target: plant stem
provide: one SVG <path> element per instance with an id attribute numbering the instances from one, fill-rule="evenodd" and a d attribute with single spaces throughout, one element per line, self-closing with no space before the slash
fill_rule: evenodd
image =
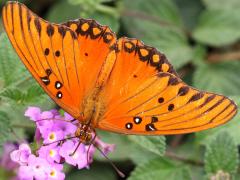
<path id="1" fill-rule="evenodd" d="M 197 161 L 197 160 L 190 159 L 176 155 L 175 153 L 169 152 L 167 151 L 165 154 L 165 156 L 170 158 L 176 160 L 189 164 L 196 166 L 199 166 L 201 167 L 205 164 L 201 161 Z"/>
<path id="2" fill-rule="evenodd" d="M 233 52 L 221 53 L 213 53 L 208 55 L 207 60 L 210 62 L 219 62 L 225 60 L 231 61 L 234 60 L 239 60 L 240 58 L 240 53 L 238 50 L 237 52 Z"/>
<path id="3" fill-rule="evenodd" d="M 12 127 L 15 128 L 28 129 L 33 129 L 35 126 L 31 124 L 12 124 Z"/>

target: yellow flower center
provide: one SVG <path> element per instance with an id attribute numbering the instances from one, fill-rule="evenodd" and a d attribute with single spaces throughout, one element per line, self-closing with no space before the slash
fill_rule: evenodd
<path id="1" fill-rule="evenodd" d="M 56 140 L 56 136 L 55 133 L 50 133 L 49 136 L 49 140 L 52 141 Z"/>
<path id="2" fill-rule="evenodd" d="M 49 152 L 50 157 L 54 157 L 56 153 L 55 151 L 51 149 Z"/>
<path id="3" fill-rule="evenodd" d="M 56 177 L 56 171 L 54 170 L 53 169 L 50 173 L 51 178 L 52 177 Z"/>

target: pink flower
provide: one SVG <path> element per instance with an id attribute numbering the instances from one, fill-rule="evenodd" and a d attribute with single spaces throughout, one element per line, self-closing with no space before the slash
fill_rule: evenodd
<path id="1" fill-rule="evenodd" d="M 47 180 L 64 180 L 65 178 L 65 174 L 62 172 L 61 172 L 63 169 L 63 165 L 59 164 L 52 164 L 52 165 L 49 170 L 47 174 Z"/>
<path id="2" fill-rule="evenodd" d="M 10 154 L 10 156 L 12 160 L 12 161 L 16 162 L 21 165 L 26 165 L 28 161 L 28 159 L 31 153 L 31 151 L 30 147 L 26 144 L 21 144 L 19 147 L 19 149 L 14 151 Z"/>
<path id="3" fill-rule="evenodd" d="M 38 151 L 39 157 L 41 157 L 45 159 L 50 163 L 56 162 L 59 163 L 61 158 L 59 154 L 59 151 L 60 147 L 55 145 L 51 145 L 47 146 L 42 146 Z"/>
<path id="4" fill-rule="evenodd" d="M 85 167 L 88 167 L 87 154 L 87 152 L 85 148 L 85 145 L 81 144 L 78 148 L 76 152 L 75 152 L 73 156 L 72 154 L 77 146 L 78 145 L 78 141 L 77 144 L 70 140 L 69 140 L 65 142 L 60 149 L 59 154 L 66 159 L 64 160 L 69 164 L 73 165 L 74 166 L 78 166 L 78 169 L 81 169 Z M 89 156 L 93 156 L 93 152 L 92 154 L 89 154 Z"/>
<path id="5" fill-rule="evenodd" d="M 18 177 L 21 179 L 40 179 L 38 180 L 46 179 L 48 175 L 48 173 L 51 168 L 50 164 L 44 159 L 39 157 L 33 156 L 35 155 L 30 155 L 28 159 L 27 165 L 23 166 L 20 166 L 18 173 Z"/>
<path id="6" fill-rule="evenodd" d="M 8 142 L 4 144 L 3 149 L 3 154 L 1 155 L 0 162 L 0 166 L 6 169 L 7 170 L 12 170 L 18 167 L 18 163 L 11 161 L 10 154 L 12 152 L 17 149 L 17 146 L 15 144 Z"/>
<path id="7" fill-rule="evenodd" d="M 25 114 L 25 116 L 30 118 L 30 120 L 37 121 L 39 119 L 41 112 L 40 108 L 36 107 L 28 107 L 27 111 L 26 109 L 24 116 Z"/>
<path id="8" fill-rule="evenodd" d="M 45 132 L 45 134 L 42 134 L 42 135 L 44 139 L 44 141 L 42 141 L 46 144 L 49 143 L 53 143 L 60 140 L 64 139 L 64 132 L 59 130 L 57 130 L 53 128 Z"/>
<path id="9" fill-rule="evenodd" d="M 104 154 L 108 154 L 109 152 L 113 152 L 115 148 L 115 145 L 113 144 L 109 144 L 104 142 L 98 137 L 96 137 L 95 141 L 95 145 L 102 149 L 102 150 Z"/>
<path id="10" fill-rule="evenodd" d="M 63 132 L 64 136 L 71 135 L 73 135 L 77 129 L 77 126 L 72 123 L 58 120 L 56 122 L 55 120 L 54 127 L 53 125 L 54 129 L 59 130 Z"/>

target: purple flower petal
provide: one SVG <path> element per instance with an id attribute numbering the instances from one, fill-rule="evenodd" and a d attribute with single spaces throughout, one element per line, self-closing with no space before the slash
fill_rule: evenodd
<path id="1" fill-rule="evenodd" d="M 18 170 L 18 178 L 21 180 L 33 180 L 34 174 L 32 170 L 32 167 L 28 166 L 20 166 L 20 168 Z"/>
<path id="2" fill-rule="evenodd" d="M 16 169 L 14 168 L 18 167 L 18 163 L 12 161 L 10 157 L 10 153 L 17 149 L 17 146 L 15 144 L 11 143 L 5 143 L 3 147 L 3 152 L 0 159 L 0 166 L 4 168 L 4 169 L 11 170 Z"/>
<path id="3" fill-rule="evenodd" d="M 48 176 L 47 179 L 50 180 L 64 180 L 65 178 L 65 174 L 62 172 L 61 172 L 63 169 L 63 165 L 59 164 L 52 164 L 48 172 Z"/>
<path id="4" fill-rule="evenodd" d="M 54 129 L 52 130 L 45 133 L 47 134 L 43 134 L 44 141 L 42 142 L 47 143 L 52 143 L 63 139 L 64 137 L 64 133 L 61 131 L 57 130 L 55 131 Z"/>
<path id="5" fill-rule="evenodd" d="M 33 156 L 35 155 L 30 155 L 28 161 L 28 166 L 31 167 L 35 179 L 46 179 L 47 177 L 47 173 L 49 170 L 51 166 L 50 165 L 45 159 L 39 157 Z"/>
<path id="6" fill-rule="evenodd" d="M 85 167 L 88 167 L 87 156 L 87 154 L 85 150 L 85 145 L 81 144 L 78 148 L 74 155 L 72 155 L 72 154 L 77 146 L 79 144 L 77 143 L 72 142 L 74 141 L 69 140 L 65 142 L 60 149 L 59 154 L 66 159 L 64 160 L 69 164 L 76 166 L 77 165 L 79 170 Z"/>
<path id="7" fill-rule="evenodd" d="M 47 146 L 43 146 L 39 149 L 38 153 L 40 158 L 41 157 L 45 159 L 50 163 L 56 162 L 58 163 L 60 162 L 60 158 L 61 158 L 59 154 L 59 151 L 60 147 L 55 145 L 51 145 Z"/>
<path id="8" fill-rule="evenodd" d="M 71 115 L 66 112 L 64 112 L 64 119 L 70 121 L 75 119 L 71 116 Z"/>
<path id="9" fill-rule="evenodd" d="M 30 147 L 26 144 L 21 144 L 19 147 L 19 149 L 14 151 L 10 154 L 10 156 L 12 160 L 13 161 L 19 163 L 21 165 L 26 165 L 28 161 L 29 156 L 31 155 L 31 151 Z"/>
<path id="10" fill-rule="evenodd" d="M 59 130 L 63 132 L 64 136 L 73 135 L 74 135 L 74 134 L 76 131 L 77 130 L 77 126 L 72 123 L 67 122 L 63 121 L 57 121 L 54 123 L 54 127 L 53 128 L 57 130 Z"/>
<path id="11" fill-rule="evenodd" d="M 36 107 L 28 107 L 28 109 L 26 110 L 24 115 L 27 117 L 29 117 L 31 120 L 35 121 L 39 119 L 40 119 L 41 112 L 40 108 Z"/>
<path id="12" fill-rule="evenodd" d="M 110 152 L 114 151 L 115 147 L 115 144 L 109 144 L 104 142 L 98 137 L 96 137 L 95 142 L 96 145 L 101 148 L 104 154 L 108 154 Z"/>

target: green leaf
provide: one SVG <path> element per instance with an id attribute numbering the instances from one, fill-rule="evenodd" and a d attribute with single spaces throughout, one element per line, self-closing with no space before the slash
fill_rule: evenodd
<path id="1" fill-rule="evenodd" d="M 125 0 L 123 6 L 122 19 L 125 26 L 126 31 L 130 34 L 131 37 L 137 38 L 144 41 L 148 45 L 153 46 L 157 48 L 167 56 L 176 68 L 178 68 L 182 66 L 191 60 L 192 56 L 192 52 L 191 48 L 188 43 L 186 32 L 184 30 L 180 16 L 180 15 L 176 6 L 172 1 L 168 0 L 148 0 L 148 3 L 144 0 L 135 1 L 131 1 Z"/>
<path id="2" fill-rule="evenodd" d="M 151 152 L 152 152 L 160 156 L 163 156 L 165 152 L 166 148 L 166 144 L 165 140 L 166 140 L 165 136 L 129 136 L 130 141 L 131 140 L 140 146 Z"/>
<path id="3" fill-rule="evenodd" d="M 201 12 L 204 8 L 202 3 L 201 0 L 174 0 L 179 8 L 181 14 L 185 25 L 186 25 L 187 28 L 191 30 L 196 26 L 197 20 Z"/>
<path id="4" fill-rule="evenodd" d="M 234 10 L 230 10 L 226 11 L 222 10 L 214 10 L 204 11 L 200 17 L 198 24 L 196 28 L 193 33 L 193 37 L 198 41 L 205 44 L 213 46 L 221 46 L 228 45 L 237 41 L 240 37 L 240 30 L 239 32 L 240 25 L 240 21 L 239 10 L 235 9 Z"/>
<path id="5" fill-rule="evenodd" d="M 9 139 L 7 138 L 11 136 L 10 135 L 11 129 L 9 116 L 4 111 L 0 111 L 0 130 L 1 128 L 0 135 L 0 147 L 2 147 L 3 143 Z"/>
<path id="6" fill-rule="evenodd" d="M 90 169 L 86 169 L 75 171 L 66 176 L 66 180 L 80 180 L 78 179 L 85 180 L 113 180 L 117 179 L 116 174 L 110 165 L 105 163 L 99 163 L 95 161 L 91 166 Z"/>
<path id="7" fill-rule="evenodd" d="M 238 61 L 233 61 L 229 62 L 225 62 L 210 64 L 203 64 L 197 67 L 197 69 L 194 74 L 193 79 L 193 86 L 202 90 L 204 90 L 218 93 L 230 96 L 231 95 L 239 95 L 240 93 L 240 85 L 239 76 L 240 62 Z"/>
<path id="8" fill-rule="evenodd" d="M 109 26 L 113 31 L 117 32 L 119 28 L 119 14 L 117 10 L 117 9 L 102 5 L 98 5 L 95 9 L 90 5 L 90 6 L 86 8 L 86 2 L 90 3 L 87 1 L 81 1 L 80 5 L 78 1 L 73 3 L 77 5 L 74 5 L 65 0 L 60 0 L 56 5 L 51 8 L 47 15 L 47 19 L 52 22 L 58 22 L 58 23 L 67 21 L 80 18 L 94 19 L 98 21 L 100 24 Z M 85 3 L 84 5 L 81 3 Z"/>
<path id="9" fill-rule="evenodd" d="M 237 171 L 239 159 L 238 150 L 237 146 L 234 141 L 230 134 L 226 132 L 220 132 L 217 137 L 211 141 L 211 142 L 207 147 L 204 160 L 205 162 L 205 169 L 208 174 L 215 174 L 220 170 L 224 172 L 228 172 L 230 174 L 234 175 Z"/>
<path id="10" fill-rule="evenodd" d="M 15 84 L 20 81 L 25 79 L 28 75 L 25 68 L 21 62 L 13 49 L 11 44 L 10 43 L 6 34 L 4 33 L 3 32 L 0 36 L 0 81 L 0 89 L 2 88 L 6 88 L 13 84 Z"/>
<path id="11" fill-rule="evenodd" d="M 202 0 L 208 9 L 219 10 L 225 10 L 240 9 L 240 1 L 238 0 L 227 0 L 229 1 L 223 0 Z"/>
<path id="12" fill-rule="evenodd" d="M 128 180 L 144 180 L 148 179 L 155 180 L 163 179 L 172 180 L 189 180 L 191 179 L 189 171 L 189 169 L 185 166 L 181 164 L 173 162 L 169 160 L 160 158 L 156 158 L 158 159 L 151 160 L 148 162 L 140 165 L 136 167 L 136 169 L 132 172 L 130 178 L 129 176 Z"/>
<path id="13" fill-rule="evenodd" d="M 126 135 L 117 134 L 111 133 L 104 131 L 98 130 L 97 133 L 100 138 L 105 142 L 111 144 L 115 144 L 116 146 L 115 150 L 107 155 L 112 160 L 114 161 L 127 160 L 130 158 L 130 152 L 134 151 L 135 149 L 132 144 L 130 140 L 128 139 Z M 105 159 L 100 153 L 96 153 L 96 158 L 99 160 L 105 160 Z"/>

